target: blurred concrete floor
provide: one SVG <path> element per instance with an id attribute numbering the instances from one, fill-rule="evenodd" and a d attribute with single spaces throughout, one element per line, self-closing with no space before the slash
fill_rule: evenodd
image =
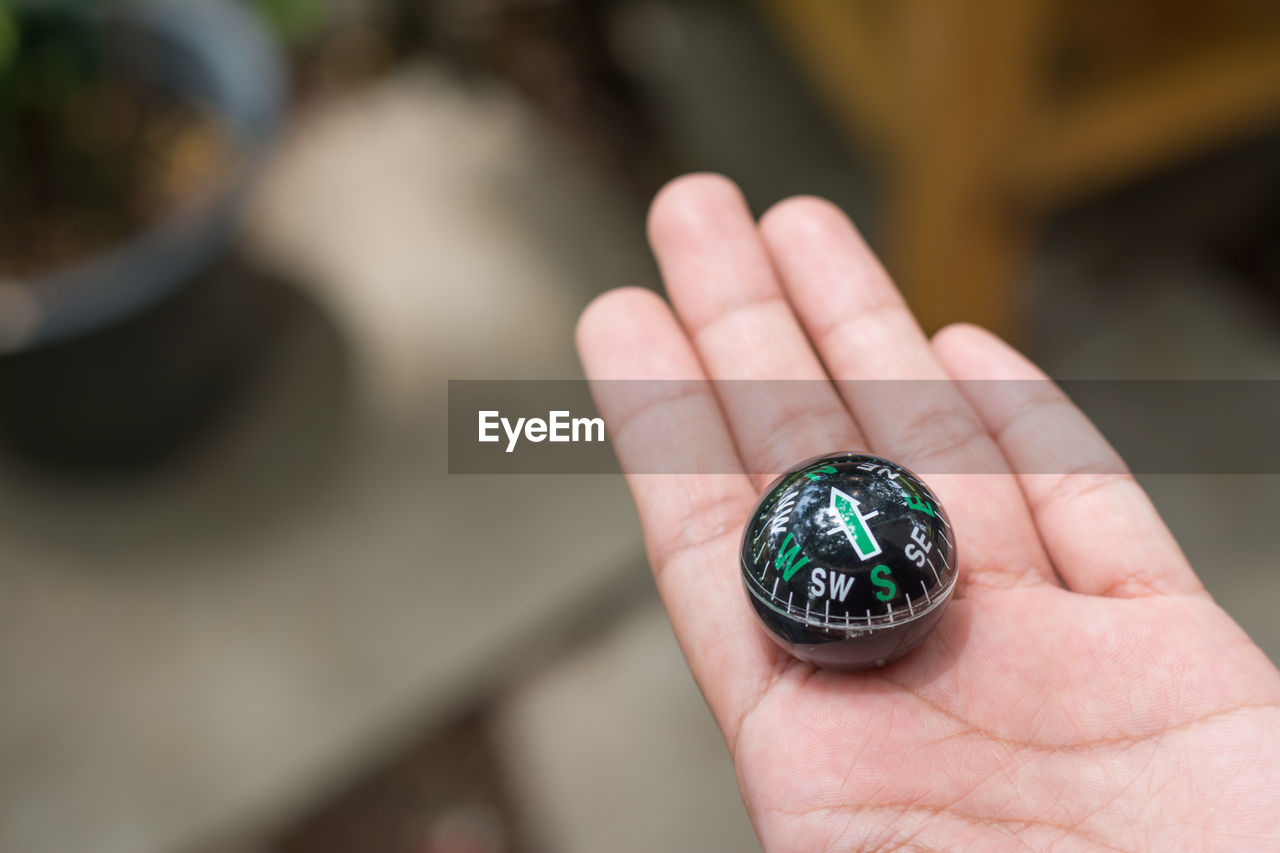
<path id="1" fill-rule="evenodd" d="M 321 342 L 305 336 L 288 347 L 269 389 L 237 429 L 169 477 L 105 494 L 30 479 L 0 478 L 0 851 L 163 851 L 220 849 L 218 839 L 248 839 L 288 818 L 404 738 L 479 694 L 498 695 L 496 734 L 509 758 L 513 788 L 540 850 L 744 850 L 754 846 L 723 745 L 684 667 L 644 577 L 634 517 L 620 482 L 565 480 L 524 484 L 532 511 L 509 541 L 492 536 L 487 517 L 470 515 L 492 483 L 443 476 L 440 406 L 447 377 L 576 375 L 569 334 L 577 308 L 605 286 L 653 282 L 637 207 L 626 202 L 501 90 L 471 89 L 422 68 L 306 121 L 286 149 L 254 221 L 251 243 L 294 268 L 346 341 L 354 416 L 316 451 L 281 453 L 307 428 L 305 398 Z M 1035 356 L 1056 376 L 1135 376 L 1280 376 L 1280 335 L 1248 290 L 1208 264 L 1192 242 L 1136 241 L 1115 254 L 1115 224 L 1102 217 L 1049 231 L 1034 266 Z M 736 18 L 700 11 L 671 17 L 672 4 L 639 4 L 641 46 L 655 55 L 649 85 L 689 166 L 739 174 L 758 207 L 790 191 L 828 192 L 866 222 L 874 180 L 857 168 L 778 66 L 762 61 L 759 34 Z M 1148 477 L 1147 485 L 1213 592 L 1275 659 L 1280 659 L 1280 628 L 1269 615 L 1280 594 L 1271 522 L 1280 506 L 1280 478 Z M 521 655 L 610 588 L 635 599 L 614 627 L 532 669 Z M 505 611 L 486 615 L 483 636 L 459 604 L 472 589 L 502 589 Z M 538 577 L 498 570 L 507 561 L 527 561 Z M 274 480 L 312 471 L 298 489 Z M 724 94 L 751 91 L 750 103 Z"/>
<path id="2" fill-rule="evenodd" d="M 501 89 L 464 89 L 428 69 L 416 69 L 372 92 L 303 119 L 268 180 L 246 241 L 294 274 L 313 308 L 288 329 L 235 413 L 170 466 L 135 479 L 102 483 L 49 478 L 0 459 L 0 850 L 39 853 L 82 849 L 126 853 L 199 849 L 217 839 L 268 830 L 399 742 L 450 714 L 525 665 L 569 614 L 634 576 L 641 548 L 624 484 L 611 478 L 449 479 L 445 449 L 446 379 L 473 376 L 578 376 L 571 331 L 578 310 L 602 285 L 649 282 L 652 267 L 635 237 L 636 213 L 582 174 L 524 106 Z"/>

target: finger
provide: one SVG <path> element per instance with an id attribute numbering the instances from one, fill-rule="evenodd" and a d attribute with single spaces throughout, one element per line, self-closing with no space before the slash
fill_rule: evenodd
<path id="1" fill-rule="evenodd" d="M 993 439 L 939 364 L 902 297 L 846 217 L 831 204 L 815 199 L 799 198 L 779 203 L 763 218 L 760 229 L 793 306 L 873 449 L 921 472 L 947 508 L 957 532 L 962 586 L 1001 586 L 1057 580 L 1040 543 L 1022 495 Z"/>
<path id="2" fill-rule="evenodd" d="M 637 445 L 646 454 L 653 435 L 670 435 L 711 460 L 712 470 L 730 473 L 696 475 L 628 473 L 627 480 L 639 513 L 658 590 L 692 672 L 731 745 L 743 710 L 764 687 L 782 652 L 760 632 L 748 607 L 736 569 L 739 537 L 755 501 L 755 491 L 738 464 L 723 416 L 692 348 L 669 308 L 655 294 L 635 288 L 606 293 L 587 308 L 579 322 L 576 343 L 594 390 L 601 380 L 649 380 L 627 383 L 629 393 L 600 395 L 597 401 L 625 470 L 629 455 Z"/>
<path id="3" fill-rule="evenodd" d="M 934 339 L 935 350 L 951 375 L 964 381 L 959 385 L 995 437 L 1018 477 L 1049 555 L 1068 588 L 1081 593 L 1127 597 L 1159 593 L 1192 593 L 1204 590 L 1171 533 L 1122 460 L 1094 425 L 1044 373 L 993 334 L 973 326 L 957 325 L 943 330 Z"/>
<path id="4" fill-rule="evenodd" d="M 654 199 L 649 222 L 650 238 L 674 307 L 718 393 L 743 462 L 759 489 L 797 462 L 818 454 L 862 448 L 866 445 L 791 310 L 760 241 L 755 222 L 737 186 L 717 175 L 693 175 L 673 181 Z"/>

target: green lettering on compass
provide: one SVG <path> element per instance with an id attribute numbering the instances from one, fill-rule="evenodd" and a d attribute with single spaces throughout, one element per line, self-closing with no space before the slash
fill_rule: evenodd
<path id="1" fill-rule="evenodd" d="M 880 601 L 890 601 L 897 593 L 897 588 L 891 577 L 889 567 L 882 564 L 876 566 L 871 573 L 871 583 L 877 587 L 875 594 Z"/>
<path id="2" fill-rule="evenodd" d="M 906 504 L 910 508 L 914 510 L 922 511 L 932 517 L 936 517 L 935 511 L 932 505 L 925 499 L 903 488 L 903 492 Z"/>
<path id="3" fill-rule="evenodd" d="M 794 542 L 792 533 L 788 532 L 779 549 L 775 562 L 775 566 L 781 573 L 784 581 L 789 581 L 797 571 L 810 561 L 807 557 L 796 559 L 800 551 L 798 542 L 788 550 L 788 543 Z"/>
<path id="4" fill-rule="evenodd" d="M 830 465 L 825 465 L 808 472 L 805 472 L 805 476 L 812 481 L 816 482 L 820 480 L 819 474 L 833 474 L 838 473 L 836 468 Z"/>

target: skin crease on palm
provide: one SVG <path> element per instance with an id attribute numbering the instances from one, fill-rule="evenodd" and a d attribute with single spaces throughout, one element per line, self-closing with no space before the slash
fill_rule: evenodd
<path id="1" fill-rule="evenodd" d="M 987 382 L 940 386 L 955 393 L 870 407 L 850 382 L 802 411 L 778 411 L 772 423 L 742 416 L 745 402 L 701 394 L 655 395 L 623 411 L 603 411 L 624 468 L 636 436 L 659 423 L 680 433 L 717 470 L 781 471 L 819 452 L 867 450 L 931 472 L 926 479 L 948 509 L 958 535 L 960 580 L 954 600 L 937 628 L 914 653 L 878 671 L 826 672 L 791 658 L 768 639 L 753 617 L 740 585 L 736 554 L 743 524 L 771 475 L 629 475 L 657 584 L 683 652 L 730 748 L 746 809 L 769 853 L 871 850 L 1280 850 L 1280 672 L 1208 595 L 1142 490 L 1089 422 L 1047 382 Z M 971 326 L 952 326 L 928 340 L 850 222 L 830 204 L 807 197 L 781 202 L 756 223 L 735 186 L 717 175 L 679 178 L 659 194 L 650 213 L 650 235 L 672 306 L 650 291 L 622 288 L 589 305 L 578 326 L 578 345 L 587 374 L 594 379 L 1038 379 L 1044 374 L 993 335 Z M 1020 473 L 1054 471 L 1055 455 L 1070 450 L 1071 474 Z"/>

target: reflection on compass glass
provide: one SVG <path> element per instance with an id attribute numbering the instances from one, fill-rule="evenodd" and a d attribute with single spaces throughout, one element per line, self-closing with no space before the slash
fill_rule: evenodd
<path id="1" fill-rule="evenodd" d="M 844 453 L 813 458 L 786 472 L 766 490 L 745 529 L 741 550 L 741 572 L 750 602 L 772 637 L 797 657 L 828 668 L 858 668 L 879 666 L 910 651 L 923 640 L 939 619 L 956 585 L 956 539 L 941 504 L 919 477 L 890 460 L 864 454 Z"/>

